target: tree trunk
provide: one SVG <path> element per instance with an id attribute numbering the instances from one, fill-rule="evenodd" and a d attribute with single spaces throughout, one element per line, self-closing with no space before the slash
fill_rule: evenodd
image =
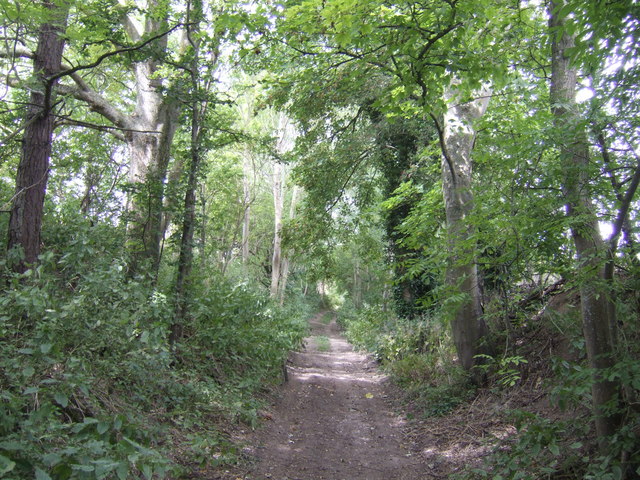
<path id="1" fill-rule="evenodd" d="M 136 65 L 137 105 L 133 117 L 133 128 L 126 136 L 130 157 L 129 181 L 137 187 L 132 203 L 129 226 L 129 245 L 136 264 L 148 262 L 153 272 L 157 272 L 159 265 L 162 239 L 166 225 L 163 221 L 163 207 L 165 187 L 172 143 L 176 131 L 179 112 L 177 103 L 167 98 L 163 98 L 161 80 L 157 79 L 157 65 L 151 59 Z"/>
<path id="2" fill-rule="evenodd" d="M 207 198 L 206 198 L 204 185 L 201 185 L 200 192 L 201 209 L 201 213 L 200 238 L 199 244 L 200 252 L 200 266 L 203 270 L 206 266 L 206 251 L 207 229 L 208 228 L 207 221 Z"/>
<path id="3" fill-rule="evenodd" d="M 60 70 L 65 41 L 62 35 L 65 29 L 69 6 L 63 2 L 44 1 L 43 6 L 51 11 L 51 21 L 40 26 L 38 41 L 34 62 L 34 72 L 39 80 L 39 87 L 31 92 L 30 103 L 26 117 L 26 126 L 23 137 L 21 156 L 16 178 L 16 189 L 10 213 L 8 237 L 8 251 L 17 248 L 22 249 L 22 257 L 12 266 L 16 272 L 23 273 L 31 265 L 36 264 L 40 251 L 40 239 L 45 195 L 48 178 L 54 126 L 54 117 L 51 111 L 53 107 L 55 82 L 47 80 Z"/>
<path id="4" fill-rule="evenodd" d="M 290 267 L 290 262 L 291 258 L 294 254 L 294 250 L 290 250 L 284 258 L 282 263 L 282 267 L 281 278 L 279 287 L 280 305 L 282 306 L 284 302 Z M 298 193 L 298 187 L 294 186 L 292 191 L 291 202 L 289 212 L 289 219 L 292 220 L 295 218 L 296 214 L 297 197 Z"/>
<path id="5" fill-rule="evenodd" d="M 274 224 L 275 222 L 273 250 L 270 294 L 272 298 L 277 298 L 280 286 L 282 261 L 281 240 L 283 205 L 284 198 L 283 191 L 285 176 L 285 169 L 279 158 L 273 168 L 273 187 L 274 209 Z M 290 120 L 283 114 L 277 115 L 277 136 L 276 153 L 280 157 L 292 149 L 295 136 Z"/>
<path id="6" fill-rule="evenodd" d="M 471 244 L 475 229 L 467 220 L 473 209 L 472 178 L 472 163 L 471 154 L 475 139 L 475 133 L 472 123 L 483 115 L 488 105 L 488 96 L 465 103 L 460 103 L 459 93 L 453 86 L 445 95 L 450 104 L 444 117 L 444 127 L 441 131 L 441 144 L 443 152 L 442 167 L 442 176 L 445 207 L 449 238 L 449 260 L 446 272 L 446 283 L 453 292 L 462 296 L 451 321 L 453 337 L 460 363 L 466 371 L 471 371 L 476 363 L 475 356 L 485 351 L 481 345 L 488 333 L 482 314 L 481 298 L 474 246 Z"/>
<path id="7" fill-rule="evenodd" d="M 187 284 L 193 266 L 193 246 L 196 212 L 196 191 L 202 155 L 200 146 L 202 129 L 201 120 L 202 101 L 200 100 L 199 51 L 200 41 L 196 38 L 203 15 L 202 0 L 193 0 L 193 10 L 188 12 L 192 22 L 188 22 L 187 35 L 193 51 L 189 69 L 191 80 L 191 132 L 190 161 L 188 177 L 184 201 L 184 214 L 175 290 L 176 298 L 175 313 L 169 340 L 172 347 L 181 339 L 188 310 L 189 298 Z"/>
<path id="8" fill-rule="evenodd" d="M 589 161 L 589 146 L 583 122 L 575 100 L 577 81 L 577 69 L 571 66 L 568 52 L 574 45 L 574 39 L 563 30 L 565 19 L 558 16 L 562 2 L 551 2 L 549 23 L 552 42 L 552 65 L 550 90 L 551 106 L 557 136 L 560 140 L 560 159 L 564 169 L 564 190 L 567 214 L 572 221 L 571 231 L 578 259 L 579 276 L 582 280 L 580 287 L 583 330 L 589 363 L 594 372 L 592 391 L 596 430 L 602 447 L 606 447 L 605 438 L 615 433 L 621 423 L 619 413 L 604 413 L 620 402 L 619 385 L 603 378 L 602 370 L 612 367 L 615 362 L 611 316 L 613 312 L 609 282 L 605 281 L 606 247 L 599 232 L 598 222 L 589 193 L 588 165 Z"/>
<path id="9" fill-rule="evenodd" d="M 149 0 L 147 4 L 148 10 L 143 26 L 139 26 L 132 18 L 124 17 L 124 25 L 132 42 L 142 42 L 145 35 L 158 34 L 158 38 L 153 43 L 154 55 L 133 64 L 136 86 L 136 105 L 132 114 L 123 113 L 95 90 L 77 74 L 72 76 L 75 86 L 61 85 L 59 91 L 87 103 L 91 109 L 125 131 L 125 140 L 129 154 L 129 181 L 136 188 L 133 197 L 128 201 L 129 215 L 127 221 L 129 241 L 128 248 L 134 257 L 130 269 L 134 272 L 141 270 L 142 264 L 147 264 L 155 277 L 160 261 L 162 239 L 166 226 L 162 216 L 165 187 L 171 147 L 177 127 L 181 104 L 165 93 L 168 89 L 157 58 L 161 58 L 168 48 L 168 37 L 160 33 L 168 31 L 167 13 L 159 0 Z"/>
<path id="10" fill-rule="evenodd" d="M 283 190 L 282 185 L 284 168 L 282 164 L 276 162 L 273 167 L 273 188 L 274 210 L 274 220 L 275 226 L 274 230 L 273 253 L 272 260 L 271 281 L 270 294 L 272 298 L 276 298 L 278 294 L 279 283 L 280 279 L 281 261 L 281 239 L 282 221 L 283 199 Z"/>
<path id="11" fill-rule="evenodd" d="M 354 261 L 353 284 L 353 302 L 356 309 L 360 309 L 362 306 L 362 280 L 360 267 L 359 260 L 356 258 Z"/>
<path id="12" fill-rule="evenodd" d="M 249 240 L 250 230 L 251 208 L 251 187 L 249 179 L 249 173 L 251 170 L 251 166 L 249 160 L 249 155 L 251 155 L 246 148 L 243 158 L 243 205 L 244 209 L 243 213 L 242 230 L 242 243 L 241 254 L 242 264 L 246 267 L 248 265 L 250 248 Z"/>

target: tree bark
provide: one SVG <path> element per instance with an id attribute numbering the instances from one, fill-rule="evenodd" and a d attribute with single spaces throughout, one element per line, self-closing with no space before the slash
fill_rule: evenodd
<path id="1" fill-rule="evenodd" d="M 589 363 L 594 372 L 592 391 L 596 430 L 602 447 L 606 447 L 605 438 L 615 433 L 621 423 L 619 413 L 607 413 L 607 407 L 615 406 L 620 402 L 619 385 L 604 378 L 602 371 L 615 365 L 615 357 L 611 317 L 613 309 L 609 282 L 605 281 L 605 267 L 607 260 L 607 250 L 599 232 L 598 221 L 589 193 L 588 165 L 589 161 L 589 146 L 584 125 L 575 98 L 577 83 L 577 69 L 571 65 L 568 52 L 574 45 L 574 39 L 564 31 L 565 19 L 558 16 L 562 2 L 552 2 L 550 9 L 549 31 L 552 41 L 552 65 L 550 90 L 551 108 L 559 144 L 561 162 L 564 168 L 564 191 L 567 215 L 571 220 L 571 231 L 578 259 L 583 330 Z"/>
<path id="2" fill-rule="evenodd" d="M 138 96 L 138 107 L 135 114 L 134 129 L 125 136 L 130 156 L 130 164 L 129 179 L 130 183 L 137 186 L 131 205 L 129 224 L 129 248 L 134 257 L 135 264 L 148 262 L 153 272 L 157 271 L 161 258 L 161 245 L 166 224 L 163 220 L 165 186 L 173 139 L 177 128 L 178 106 L 170 100 L 166 98 L 155 111 L 152 107 L 161 94 L 159 90 L 140 90 Z"/>
<path id="3" fill-rule="evenodd" d="M 104 97 L 97 92 L 78 74 L 70 75 L 76 86 L 60 85 L 60 93 L 72 96 L 81 101 L 125 132 L 125 141 L 129 154 L 129 180 L 136 190 L 129 204 L 128 235 L 128 248 L 134 257 L 130 267 L 133 273 L 139 270 L 143 264 L 148 264 L 154 276 L 159 266 L 162 240 L 166 226 L 162 216 L 164 195 L 171 148 L 176 131 L 181 105 L 165 92 L 168 88 L 160 70 L 160 59 L 168 47 L 168 35 L 163 35 L 153 42 L 154 55 L 133 64 L 136 88 L 136 105 L 132 114 L 123 113 Z M 153 10 L 159 7 L 159 0 L 152 0 L 148 2 L 149 11 L 143 25 L 138 26 L 131 18 L 124 18 L 124 25 L 132 42 L 141 42 L 145 34 L 168 31 L 167 18 L 157 17 Z"/>
<path id="4" fill-rule="evenodd" d="M 129 122 L 133 128 L 129 129 L 125 137 L 130 156 L 129 182 L 138 187 L 131 203 L 131 210 L 129 226 L 129 247 L 134 257 L 134 267 L 139 263 L 149 262 L 154 275 L 159 266 L 162 238 L 164 234 L 163 208 L 165 185 L 173 140 L 178 125 L 179 107 L 178 102 L 165 93 L 164 79 L 159 73 L 159 61 L 153 58 L 148 58 L 143 61 L 135 63 L 133 67 L 136 81 L 136 106 Z M 145 33 L 162 31 L 168 29 L 166 18 L 155 18 L 153 12 L 148 12 L 142 32 L 137 28 L 131 19 L 127 19 L 125 25 L 132 40 L 139 41 Z M 166 34 L 157 40 L 154 46 L 159 58 L 168 46 L 168 38 Z M 149 9 L 157 8 L 157 0 L 150 2 Z"/>
<path id="5" fill-rule="evenodd" d="M 280 305 L 284 305 L 287 284 L 289 275 L 291 258 L 294 254 L 294 250 L 289 250 L 283 259 L 282 266 L 281 278 L 279 287 Z M 292 190 L 290 207 L 289 210 L 289 219 L 292 220 L 296 217 L 296 210 L 298 194 L 298 187 L 294 186 Z"/>
<path id="6" fill-rule="evenodd" d="M 191 80 L 191 132 L 190 161 L 188 177 L 184 201 L 184 214 L 175 290 L 176 302 L 174 319 L 171 329 L 169 340 L 172 347 L 181 339 L 188 310 L 189 298 L 187 284 L 193 266 L 193 244 L 195 227 L 196 207 L 196 190 L 198 182 L 198 175 L 202 159 L 201 146 L 201 140 L 202 124 L 201 120 L 202 102 L 200 98 L 200 77 L 199 73 L 200 65 L 199 58 L 200 42 L 196 37 L 199 31 L 199 26 L 203 18 L 203 6 L 201 0 L 193 0 L 193 6 L 188 1 L 188 12 L 190 19 L 187 34 L 193 52 L 189 68 Z"/>
<path id="7" fill-rule="evenodd" d="M 250 234 L 251 208 L 252 199 L 251 198 L 251 187 L 249 177 L 251 169 L 249 158 L 250 154 L 246 148 L 243 157 L 243 208 L 244 206 L 242 225 L 242 240 L 241 257 L 244 268 L 248 265 L 250 248 L 249 238 Z"/>
<path id="8" fill-rule="evenodd" d="M 273 166 L 273 172 L 274 224 L 275 222 L 273 250 L 270 294 L 272 298 L 277 298 L 280 286 L 281 278 L 282 256 L 281 242 L 283 206 L 284 198 L 283 191 L 285 176 L 285 169 L 279 158 Z M 277 135 L 276 154 L 280 157 L 292 149 L 295 135 L 291 122 L 284 114 L 277 115 Z"/>
<path id="9" fill-rule="evenodd" d="M 353 297 L 353 302 L 356 309 L 361 309 L 363 301 L 362 280 L 360 263 L 357 257 L 354 260 L 353 285 L 353 291 L 352 295 Z"/>
<path id="10" fill-rule="evenodd" d="M 475 139 L 475 133 L 472 123 L 484 114 L 488 105 L 488 96 L 463 103 L 454 84 L 445 95 L 449 105 L 444 117 L 444 127 L 439 129 L 441 135 L 442 159 L 442 177 L 445 208 L 449 237 L 449 260 L 446 272 L 446 282 L 453 292 L 460 294 L 462 298 L 451 320 L 452 332 L 459 360 L 465 370 L 471 371 L 476 363 L 476 355 L 483 353 L 482 342 L 486 340 L 488 331 L 482 315 L 481 296 L 474 247 L 471 243 L 476 229 L 467 220 L 473 209 L 472 178 L 472 162 L 471 155 Z M 479 381 L 478 371 L 473 380 Z"/>
<path id="11" fill-rule="evenodd" d="M 274 211 L 274 235 L 272 260 L 271 281 L 270 294 L 272 298 L 277 298 L 280 280 L 281 260 L 281 239 L 282 221 L 283 199 L 283 185 L 282 187 L 284 169 L 282 163 L 276 162 L 273 167 L 273 189 Z"/>
<path id="12" fill-rule="evenodd" d="M 55 82 L 48 79 L 60 71 L 65 40 L 62 34 L 65 30 L 68 11 L 68 5 L 62 2 L 45 1 L 41 4 L 50 11 L 51 20 L 40 26 L 37 47 L 34 60 L 34 72 L 39 81 L 39 87 L 31 91 L 30 102 L 25 121 L 27 125 L 23 136 L 21 156 L 16 177 L 16 189 L 10 213 L 7 249 L 22 248 L 21 257 L 13 266 L 14 271 L 21 273 L 37 262 L 40 251 L 40 239 L 46 189 L 48 178 L 54 126 L 53 106 Z"/>

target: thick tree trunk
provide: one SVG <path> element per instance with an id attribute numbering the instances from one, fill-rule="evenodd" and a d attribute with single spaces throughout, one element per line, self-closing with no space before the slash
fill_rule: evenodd
<path id="1" fill-rule="evenodd" d="M 620 401 L 619 386 L 616 382 L 606 381 L 601 371 L 614 366 L 615 358 L 611 316 L 613 312 L 610 284 L 605 277 L 605 265 L 607 261 L 607 250 L 599 231 L 597 218 L 589 193 L 588 165 L 589 161 L 589 147 L 583 122 L 575 100 L 577 81 L 577 70 L 571 66 L 568 52 L 574 45 L 574 39 L 562 30 L 565 18 L 558 18 L 561 2 L 552 2 L 550 10 L 550 34 L 552 41 L 552 65 L 550 94 L 554 124 L 558 134 L 561 160 L 564 170 L 564 190 L 566 201 L 567 214 L 572 220 L 571 231 L 578 258 L 581 282 L 580 290 L 583 330 L 589 363 L 595 372 L 592 391 L 596 430 L 602 446 L 606 446 L 603 440 L 615 433 L 621 423 L 619 413 L 605 413 Z"/>
<path id="2" fill-rule="evenodd" d="M 34 72 L 40 81 L 37 89 L 32 90 L 29 107 L 26 117 L 26 126 L 22 143 L 22 150 L 16 178 L 16 191 L 10 213 L 8 237 L 8 249 L 21 248 L 23 257 L 13 265 L 15 271 L 22 273 L 31 265 L 36 264 L 40 250 L 40 239 L 45 195 L 48 178 L 54 126 L 54 118 L 51 111 L 53 107 L 55 82 L 50 82 L 48 78 L 60 71 L 65 40 L 62 34 L 65 29 L 69 6 L 62 2 L 53 2 L 47 1 L 42 4 L 51 11 L 51 21 L 40 26 L 38 43 L 34 61 Z"/>
<path id="3" fill-rule="evenodd" d="M 466 371 L 471 371 L 476 363 L 475 356 L 485 351 L 482 347 L 482 342 L 486 340 L 487 328 L 482 316 L 481 295 L 479 285 L 474 246 L 471 244 L 475 229 L 467 220 L 473 208 L 472 179 L 472 163 L 471 154 L 475 139 L 475 133 L 472 123 L 484 114 L 488 105 L 488 96 L 462 104 L 457 91 L 453 86 L 446 96 L 450 104 L 445 114 L 441 140 L 443 152 L 442 167 L 442 176 L 450 255 L 446 273 L 446 281 L 451 290 L 463 298 L 457 307 L 452 320 L 452 332 L 460 363 Z"/>
<path id="4" fill-rule="evenodd" d="M 181 105 L 166 94 L 167 86 L 158 61 L 167 50 L 168 42 L 167 35 L 160 35 L 168 30 L 165 7 L 157 0 L 148 0 L 147 5 L 149 10 L 142 26 L 131 18 L 125 17 L 124 24 L 132 42 L 142 42 L 145 35 L 158 33 L 158 37 L 151 45 L 156 52 L 153 56 L 133 64 L 136 86 L 136 107 L 131 115 L 123 113 L 96 91 L 78 75 L 71 76 L 76 86 L 60 85 L 60 91 L 88 104 L 92 110 L 100 114 L 115 125 L 125 131 L 125 140 L 129 154 L 129 181 L 134 187 L 135 192 L 128 203 L 130 214 L 127 222 L 129 235 L 128 248 L 134 258 L 131 265 L 132 274 L 142 269 L 142 264 L 148 265 L 153 275 L 157 272 L 160 260 L 162 240 L 166 226 L 163 216 L 163 204 L 170 152 L 177 126 Z"/>
<path id="5" fill-rule="evenodd" d="M 136 264 L 147 262 L 155 273 L 158 269 L 161 255 L 161 245 L 166 225 L 163 221 L 163 207 L 166 179 L 173 139 L 176 131 L 179 112 L 177 103 L 163 96 L 161 80 L 157 79 L 157 65 L 149 60 L 136 65 L 137 105 L 132 120 L 133 128 L 126 136 L 130 157 L 129 181 L 137 188 L 132 200 L 129 226 L 129 245 Z"/>

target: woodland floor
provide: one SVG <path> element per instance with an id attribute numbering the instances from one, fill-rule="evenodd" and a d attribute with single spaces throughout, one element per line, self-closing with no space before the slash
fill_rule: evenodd
<path id="1" fill-rule="evenodd" d="M 304 350 L 291 354 L 288 364 L 288 378 L 271 408 L 262 414 L 264 421 L 262 427 L 255 431 L 244 431 L 237 439 L 245 445 L 245 465 L 206 478 L 233 480 L 410 480 L 445 479 L 480 465 L 498 439 L 510 436 L 515 430 L 501 413 L 506 408 L 540 405 L 540 395 L 534 395 L 530 385 L 519 394 L 502 399 L 480 393 L 472 403 L 464 405 L 444 417 L 405 419 L 412 416 L 401 403 L 398 389 L 379 370 L 375 361 L 367 355 L 356 352 L 344 338 L 333 318 L 328 323 L 322 313 L 309 320 L 312 335 L 306 339 Z"/>

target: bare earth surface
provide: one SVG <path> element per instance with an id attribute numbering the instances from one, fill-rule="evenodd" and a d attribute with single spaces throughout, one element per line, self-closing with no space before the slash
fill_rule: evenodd
<path id="1" fill-rule="evenodd" d="M 305 350 L 292 355 L 288 368 L 289 379 L 267 423 L 249 442 L 249 455 L 257 459 L 252 470 L 241 477 L 247 480 L 273 479 L 278 480 L 390 480 L 428 479 L 429 466 L 421 464 L 422 455 L 414 453 L 412 446 L 405 444 L 405 426 L 401 417 L 392 411 L 388 398 L 386 378 L 378 372 L 374 361 L 365 355 L 355 352 L 341 335 L 333 317 L 327 325 L 328 315 L 323 323 L 323 313 L 310 320 L 312 335 L 306 342 Z"/>
<path id="2" fill-rule="evenodd" d="M 526 375 L 520 386 L 498 394 L 483 389 L 470 403 L 463 403 L 445 416 L 425 418 L 410 405 L 404 404 L 405 413 L 416 417 L 408 423 L 394 409 L 399 408 L 398 392 L 378 370 L 375 362 L 364 354 L 356 353 L 341 335 L 333 317 L 329 323 L 329 313 L 322 313 L 310 320 L 312 332 L 303 351 L 292 354 L 288 367 L 289 381 L 281 388 L 279 398 L 268 412 L 263 412 L 263 427 L 254 432 L 243 430 L 236 437 L 237 442 L 246 445 L 244 452 L 246 462 L 230 470 L 207 473 L 192 478 L 223 480 L 419 480 L 450 479 L 453 475 L 481 467 L 488 454 L 501 442 L 506 441 L 517 433 L 508 412 L 514 408 L 542 414 L 545 418 L 559 418 L 563 414 L 552 407 L 544 389 L 540 387 L 547 373 L 543 367 L 538 366 Z M 536 352 L 555 348 L 540 329 L 525 340 L 533 346 L 528 365 L 544 361 Z M 543 335 L 544 345 L 536 336 Z"/>

